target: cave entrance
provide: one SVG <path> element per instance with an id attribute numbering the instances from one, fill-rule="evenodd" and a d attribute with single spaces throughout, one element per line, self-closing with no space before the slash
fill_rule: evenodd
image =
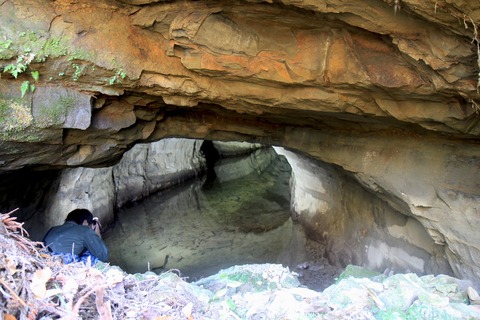
<path id="1" fill-rule="evenodd" d="M 314 290 L 322 290 L 330 284 L 341 269 L 330 265 L 325 257 L 326 244 L 305 236 L 303 224 L 292 220 L 291 184 L 299 179 L 304 180 L 305 175 L 299 170 L 297 160 L 292 161 L 273 147 L 246 144 L 237 149 L 239 143 L 229 144 L 218 155 L 218 142 L 176 139 L 167 139 L 151 144 L 141 144 L 125 154 L 120 163 L 108 168 L 72 168 L 47 172 L 30 170 L 10 175 L 1 189 L 3 213 L 16 208 L 23 208 L 14 214 L 24 225 L 33 240 L 40 241 L 50 227 L 63 223 L 66 213 L 75 208 L 91 208 L 95 214 L 111 223 L 115 212 L 116 222 L 112 228 L 108 225 L 104 237 L 110 250 L 110 262 L 131 273 L 150 271 L 158 273 L 177 268 L 183 276 L 191 280 L 214 274 L 219 270 L 238 264 L 261 263 L 279 263 L 299 273 L 301 282 Z M 306 194 L 317 187 L 302 189 L 295 187 L 297 197 L 299 191 Z M 154 183 L 163 191 L 157 193 L 151 188 Z M 187 181 L 172 189 L 172 183 Z M 152 195 L 137 201 L 146 194 Z"/>
<path id="2" fill-rule="evenodd" d="M 290 217 L 290 197 L 289 184 L 291 169 L 285 158 L 276 154 L 273 148 L 262 148 L 249 155 L 230 157 L 221 160 L 211 144 L 207 142 L 202 148 L 211 167 L 207 176 L 158 193 L 119 211 L 115 227 L 106 235 L 105 240 L 110 249 L 110 262 L 131 273 L 144 272 L 149 270 L 157 273 L 176 268 L 182 275 L 192 280 L 214 274 L 220 270 L 237 264 L 260 263 L 281 263 L 285 265 L 295 265 L 306 260 L 305 240 L 301 226 L 293 223 Z"/>

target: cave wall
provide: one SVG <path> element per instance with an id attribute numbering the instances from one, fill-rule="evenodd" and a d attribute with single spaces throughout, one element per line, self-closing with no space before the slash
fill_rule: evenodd
<path id="1" fill-rule="evenodd" d="M 77 208 L 86 208 L 99 218 L 105 230 L 115 221 L 115 211 L 132 203 L 141 200 L 155 193 L 178 185 L 190 179 L 199 178 L 206 173 L 206 162 L 205 157 L 201 150 L 202 140 L 173 138 L 169 138 L 153 143 L 136 145 L 124 155 L 119 163 L 113 166 L 105 168 L 87 168 L 83 167 L 60 170 L 56 175 L 50 175 L 44 180 L 38 178 L 31 181 L 37 184 L 42 182 L 48 186 L 44 196 L 37 201 L 29 200 L 37 205 L 34 210 L 17 204 L 21 211 L 15 215 L 25 222 L 25 227 L 33 240 L 41 240 L 46 231 L 51 227 L 62 223 L 70 211 Z M 221 165 L 217 175 L 218 180 L 225 181 L 243 176 L 255 171 L 260 172 L 270 165 L 276 154 L 272 148 L 267 148 L 258 144 L 227 142 L 219 142 L 214 144 L 219 147 L 225 161 L 231 163 L 231 157 L 236 157 L 236 165 Z M 12 180 L 10 187 L 17 188 L 20 183 Z M 10 197 L 19 201 L 13 192 Z M 43 208 L 39 214 L 39 208 Z"/>
<path id="2" fill-rule="evenodd" d="M 269 147 L 261 147 L 257 146 L 256 149 L 249 149 L 253 151 L 248 154 L 243 156 L 239 156 L 239 151 L 237 148 L 234 153 L 230 153 L 232 156 L 219 159 L 216 163 L 214 168 L 216 177 L 216 179 L 220 182 L 230 181 L 254 172 L 260 173 L 271 164 L 273 160 L 277 155 L 273 148 Z M 215 147 L 219 144 L 215 143 Z"/>
<path id="3" fill-rule="evenodd" d="M 220 159 L 222 158 L 226 158 L 238 156 L 242 156 L 246 154 L 251 153 L 257 150 L 266 147 L 260 144 L 244 142 L 237 142 L 233 143 L 231 142 L 217 141 L 213 141 L 212 143 L 214 147 L 217 151 Z"/>
<path id="4" fill-rule="evenodd" d="M 190 179 L 197 177 L 205 171 L 205 159 L 199 148 L 204 141 L 188 139 L 180 139 L 172 138 L 149 144 L 137 145 L 127 152 L 118 164 L 105 168 L 87 168 L 83 167 L 66 169 L 62 170 L 54 179 L 48 181 L 50 186 L 45 195 L 36 205 L 34 210 L 21 206 L 21 210 L 16 216 L 25 222 L 25 229 L 29 232 L 32 239 L 41 240 L 46 231 L 51 227 L 62 223 L 70 211 L 77 208 L 88 208 L 94 215 L 99 217 L 104 228 L 108 228 L 114 221 L 114 214 L 117 209 L 131 202 L 137 201 L 160 190 L 168 188 Z M 16 183 L 11 181 L 12 187 Z M 10 195 L 15 199 L 17 195 Z M 31 202 L 35 203 L 32 198 Z"/>
<path id="5" fill-rule="evenodd" d="M 113 178 L 115 186 L 116 202 L 117 208 L 123 206 L 129 202 L 138 200 L 158 191 L 172 186 L 201 175 L 206 169 L 205 157 L 200 150 L 203 141 L 186 139 L 171 138 L 148 144 L 136 145 L 133 149 L 125 154 L 119 164 L 116 165 L 113 170 Z"/>
<path id="6" fill-rule="evenodd" d="M 25 227 L 29 232 L 34 240 L 41 240 L 48 229 L 56 225 L 62 224 L 69 212 L 78 208 L 85 208 L 91 211 L 93 215 L 99 217 L 102 224 L 106 226 L 105 222 L 112 221 L 115 207 L 115 186 L 113 178 L 113 167 L 96 169 L 88 168 L 73 168 L 63 170 L 60 175 L 53 188 L 49 191 L 50 195 L 46 202 L 46 207 L 44 212 L 26 223 Z M 41 224 L 35 223 L 39 220 L 43 220 Z"/>
<path id="7" fill-rule="evenodd" d="M 399 211 L 358 182 L 356 178 L 337 167 L 276 147 L 277 152 L 286 156 L 292 168 L 291 191 L 291 208 L 293 217 L 303 225 L 311 238 L 326 244 L 326 255 L 332 264 L 344 267 L 349 264 L 361 265 L 380 272 L 414 272 L 418 274 L 434 273 L 453 274 L 445 253 L 445 246 L 436 244 L 419 221 L 406 211 Z"/>
<path id="8" fill-rule="evenodd" d="M 479 147 L 476 143 L 456 140 L 438 140 L 415 136 L 397 136 L 393 135 L 378 137 L 356 135 L 339 137 L 320 133 L 314 139 L 306 138 L 304 131 L 292 135 L 290 146 L 300 147 L 298 142 L 302 136 L 301 148 L 314 157 L 328 163 L 334 163 L 346 171 L 353 174 L 359 182 L 374 192 L 396 210 L 406 215 L 415 217 L 427 231 L 436 244 L 444 245 L 447 258 L 456 276 L 474 279 L 478 279 L 479 273 L 477 266 L 477 244 L 480 240 L 476 227 L 478 223 L 479 177 L 480 172 L 479 155 Z"/>

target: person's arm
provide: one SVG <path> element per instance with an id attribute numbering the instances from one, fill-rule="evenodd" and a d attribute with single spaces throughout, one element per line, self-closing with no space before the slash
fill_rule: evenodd
<path id="1" fill-rule="evenodd" d="M 93 220 L 93 224 L 91 226 L 92 230 L 94 230 L 97 235 L 101 238 L 102 238 L 101 233 L 101 225 L 100 221 L 98 217 L 94 217 Z"/>
<path id="2" fill-rule="evenodd" d="M 103 262 L 107 262 L 108 260 L 108 249 L 101 237 L 97 234 L 97 232 L 92 230 L 92 229 L 87 230 L 89 231 L 86 235 L 85 245 L 87 249 L 92 254 L 96 257 Z"/>

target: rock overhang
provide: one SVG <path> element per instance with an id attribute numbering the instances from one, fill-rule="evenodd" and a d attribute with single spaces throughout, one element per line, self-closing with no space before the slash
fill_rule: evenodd
<path id="1" fill-rule="evenodd" d="M 170 137 L 247 141 L 282 146 L 343 169 L 405 214 L 416 217 L 437 242 L 448 246 L 447 254 L 456 274 L 476 279 L 479 267 L 473 248 L 480 242 L 472 225 L 466 227 L 461 219 L 475 222 L 480 188 L 479 148 L 478 42 L 475 23 L 480 21 L 478 4 L 412 0 L 359 3 L 334 0 L 319 1 L 279 1 L 274 3 L 258 1 L 215 2 L 85 1 L 73 4 L 66 1 L 39 1 L 32 5 L 27 1 L 3 1 L 1 14 L 3 37 L 1 43 L 0 116 L 5 125 L 0 130 L 0 172 L 8 172 L 28 167 L 49 168 L 111 165 L 136 143 L 155 141 Z M 446 224 L 452 214 L 457 217 Z"/>

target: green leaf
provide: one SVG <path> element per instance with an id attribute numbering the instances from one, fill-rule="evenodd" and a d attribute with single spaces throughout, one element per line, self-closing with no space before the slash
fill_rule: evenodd
<path id="1" fill-rule="evenodd" d="M 12 44 L 12 40 L 10 39 L 6 40 L 5 42 L 1 41 L 0 44 L 0 46 L 4 48 L 5 49 L 9 49 L 11 44 Z"/>
<path id="2" fill-rule="evenodd" d="M 31 74 L 34 80 L 37 81 L 39 80 L 39 75 L 40 77 L 39 71 L 32 71 Z"/>
<path id="3" fill-rule="evenodd" d="M 28 80 L 23 82 L 22 81 L 21 87 L 22 97 L 24 97 L 24 96 L 28 90 L 30 86 L 30 84 Z"/>
<path id="4" fill-rule="evenodd" d="M 15 65 L 11 64 L 10 64 L 6 66 L 5 67 L 3 71 L 4 72 L 8 72 L 12 73 L 15 68 Z"/>
<path id="5" fill-rule="evenodd" d="M 222 288 L 224 289 L 221 289 L 215 293 L 214 298 L 220 298 L 226 295 L 228 291 L 228 289 L 226 288 Z"/>

